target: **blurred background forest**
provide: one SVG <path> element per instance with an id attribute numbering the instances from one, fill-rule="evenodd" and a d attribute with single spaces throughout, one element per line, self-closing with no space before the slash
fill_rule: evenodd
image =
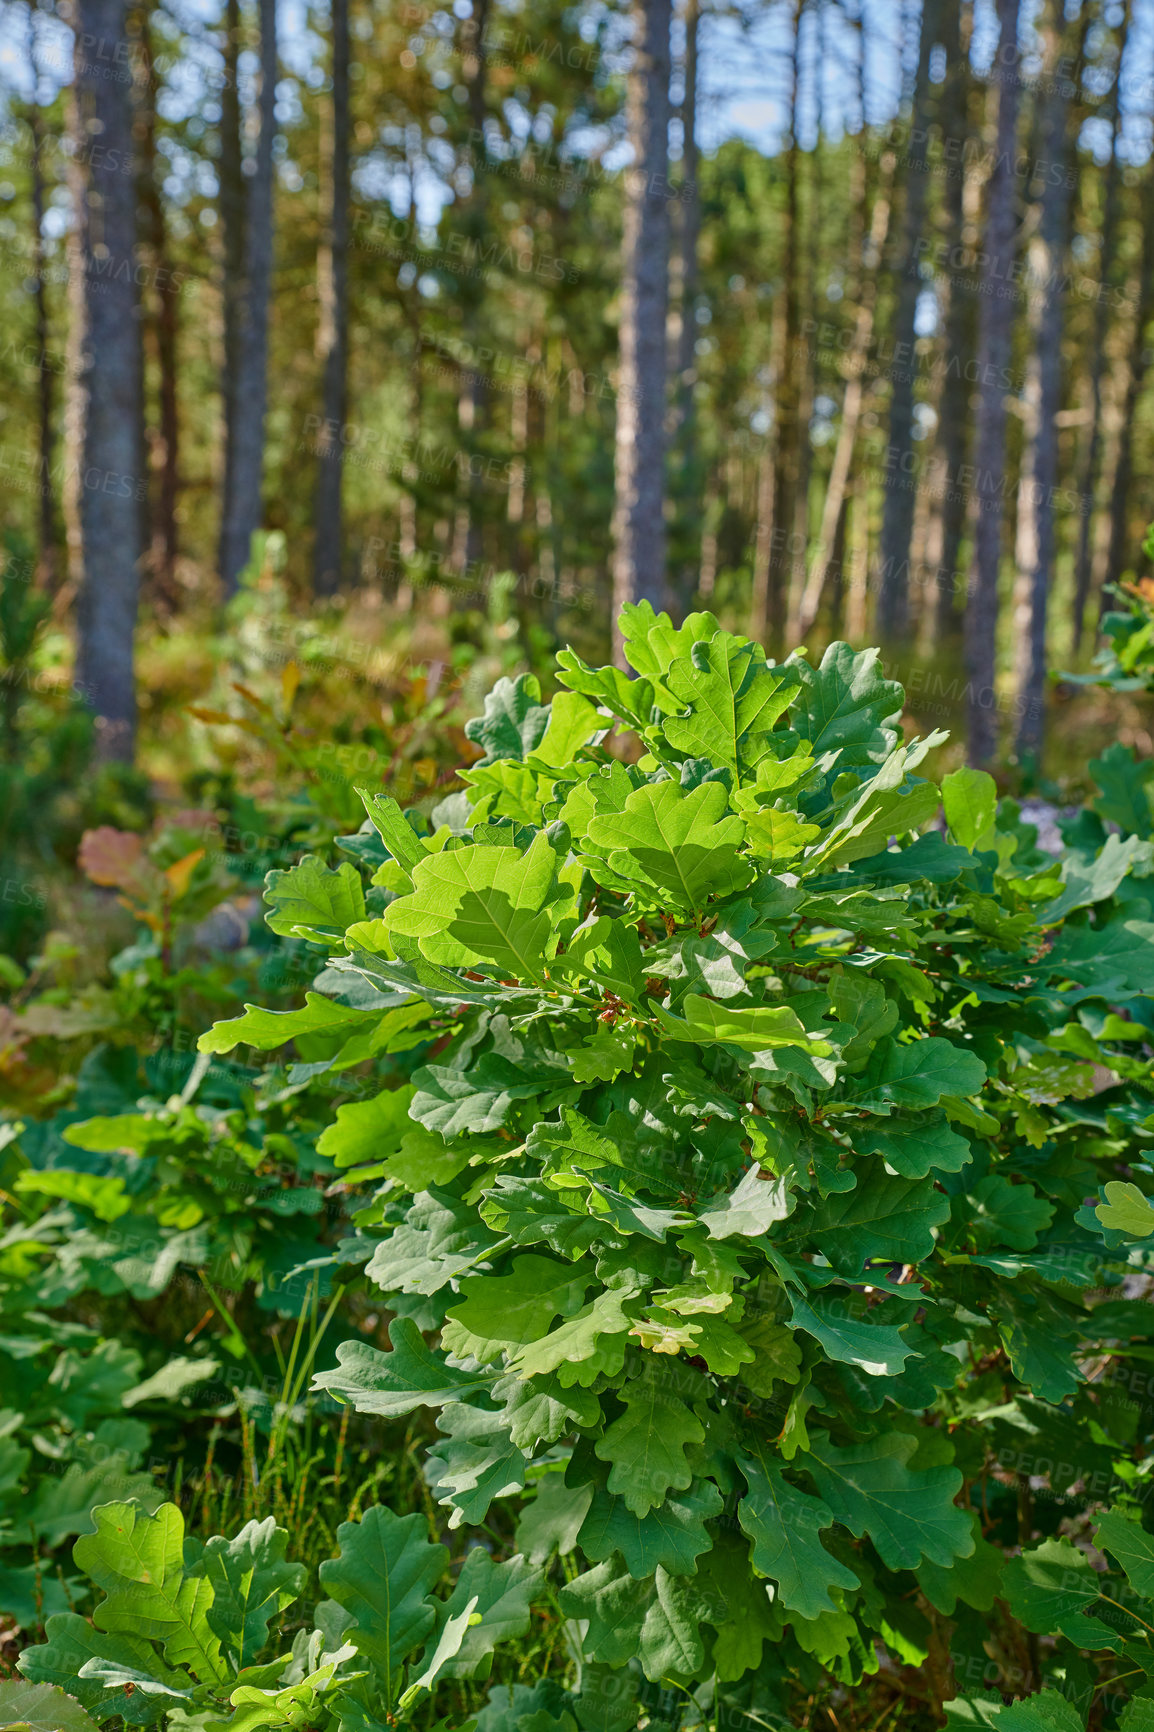
<path id="1" fill-rule="evenodd" d="M 72 689 L 97 715 L 96 758 L 136 762 L 172 788 L 188 773 L 173 718 L 207 696 L 241 612 L 269 638 L 256 658 L 267 669 L 323 662 L 353 709 L 414 669 L 439 689 L 490 639 L 499 661 L 539 666 L 558 641 L 597 661 L 610 653 L 614 596 L 644 595 L 678 613 L 704 606 L 782 654 L 799 643 L 878 642 L 920 722 L 951 727 L 957 752 L 1026 780 L 1075 778 L 1090 746 L 1118 736 L 1150 749 L 1140 712 L 1051 677 L 1089 667 L 1109 586 L 1143 577 L 1154 435 L 1154 4 L 1129 0 L 639 0 L 637 5 L 471 0 L 253 0 L 7 0 L 0 39 L 0 509 L 6 550 L 9 756 L 20 692 Z"/>

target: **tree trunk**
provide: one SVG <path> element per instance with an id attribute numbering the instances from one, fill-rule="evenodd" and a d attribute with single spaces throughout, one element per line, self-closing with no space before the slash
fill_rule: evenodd
<path id="1" fill-rule="evenodd" d="M 79 381 L 84 403 L 84 435 L 80 505 L 84 577 L 78 604 L 76 680 L 97 715 L 97 756 L 129 763 L 133 757 L 136 718 L 133 656 L 141 555 L 140 500 L 145 483 L 139 467 L 141 416 L 141 351 L 135 272 L 135 187 L 120 166 L 131 158 L 133 117 L 131 83 L 108 76 L 108 65 L 132 65 L 126 30 L 125 0 L 79 0 L 76 11 L 75 80 L 80 133 L 76 145 L 86 156 L 85 195 L 79 212 L 84 260 L 84 347 Z M 89 61 L 85 44 L 100 43 L 103 57 Z M 83 148 L 96 136 L 103 147 L 99 152 Z"/>
<path id="2" fill-rule="evenodd" d="M 236 593 L 240 573 L 248 561 L 252 536 L 261 527 L 264 428 L 267 398 L 268 328 L 273 260 L 273 153 L 277 65 L 276 0 L 259 0 L 260 58 L 259 130 L 245 197 L 245 242 L 241 283 L 237 298 L 237 347 L 234 394 L 226 393 L 225 469 L 226 475 L 220 543 L 220 571 L 223 595 L 227 600 Z"/>
<path id="3" fill-rule="evenodd" d="M 242 45 L 240 0 L 226 0 L 224 17 L 223 72 L 220 102 L 221 111 L 218 164 L 218 206 L 222 238 L 222 287 L 223 367 L 221 377 L 221 411 L 224 452 L 221 517 L 221 556 L 223 561 L 223 534 L 233 517 L 234 469 L 231 452 L 236 428 L 241 319 L 244 283 L 247 192 L 244 178 L 239 83 L 239 61 Z"/>
<path id="4" fill-rule="evenodd" d="M 1131 562 L 1131 546 L 1129 532 L 1129 507 L 1133 466 L 1133 430 L 1147 372 L 1149 356 L 1146 335 L 1154 314 L 1154 159 L 1145 164 L 1142 204 L 1142 249 L 1138 308 L 1130 350 L 1119 434 L 1118 451 L 1111 497 L 1109 547 L 1105 576 L 1106 586 L 1118 584 Z M 1104 594 L 1102 600 L 1103 612 L 1109 599 Z"/>
<path id="5" fill-rule="evenodd" d="M 945 473 L 941 517 L 941 548 L 935 597 L 933 641 L 940 646 L 956 643 L 963 617 L 958 602 L 958 576 L 967 515 L 967 491 L 961 484 L 961 474 L 967 460 L 970 434 L 970 385 L 968 370 L 973 350 L 975 304 L 967 272 L 958 269 L 950 276 L 945 323 L 945 372 L 939 401 L 939 444 Z M 965 244 L 967 175 L 967 148 L 970 138 L 970 90 L 969 43 L 972 14 L 963 19 L 961 0 L 942 0 L 942 38 L 946 45 L 947 71 L 941 95 L 941 122 L 944 139 L 956 141 L 956 161 L 944 161 L 946 237 L 951 256 L 962 257 Z"/>
<path id="6" fill-rule="evenodd" d="M 664 509 L 665 483 L 666 332 L 669 240 L 668 147 L 671 0 L 634 0 L 634 58 L 628 85 L 628 129 L 634 157 L 626 170 L 616 435 L 613 582 L 614 651 L 620 666 L 624 657 L 616 621 L 626 603 L 648 600 L 658 612 L 667 606 Z"/>
<path id="7" fill-rule="evenodd" d="M 898 483 L 886 490 L 879 548 L 878 635 L 886 646 L 903 642 L 909 632 L 910 553 L 917 485 L 904 486 L 903 482 L 917 479 L 908 469 L 907 458 L 912 456 L 916 368 L 916 315 L 922 284 L 920 269 L 928 176 L 928 141 L 933 98 L 930 81 L 931 52 L 941 38 L 941 0 L 924 0 L 907 161 L 902 247 L 894 318 L 892 352 L 894 357 L 889 418 L 889 461 Z"/>
<path id="8" fill-rule="evenodd" d="M 797 0 L 792 16 L 793 38 L 788 105 L 789 143 L 785 158 L 786 200 L 782 297 L 784 310 L 774 418 L 774 475 L 770 495 L 773 511 L 772 523 L 766 526 L 765 631 L 771 647 L 778 654 L 784 646 L 787 585 L 783 580 L 793 555 L 792 538 L 797 509 L 799 472 L 798 451 L 800 435 L 800 365 L 799 212 L 798 187 L 800 153 L 797 135 L 797 105 L 799 78 L 802 0 Z"/>
<path id="9" fill-rule="evenodd" d="M 1005 381 L 1011 358 L 1014 304 L 1010 296 L 993 293 L 983 298 L 978 343 L 980 394 L 974 453 L 977 472 L 977 515 L 974 540 L 974 574 L 966 611 L 965 642 L 967 677 L 968 747 L 970 762 L 981 768 L 993 758 L 997 742 L 996 643 L 1006 429 Z M 1000 81 L 995 160 L 989 183 L 985 246 L 997 284 L 1007 284 L 1015 248 L 1015 154 L 1019 84 L 1011 69 Z M 1012 68 L 1015 64 L 1019 0 L 997 0 L 999 39 L 995 67 Z"/>
<path id="10" fill-rule="evenodd" d="M 1101 448 L 1102 422 L 1102 383 L 1108 323 L 1108 296 L 1103 292 L 1112 272 L 1118 212 L 1119 164 L 1117 150 L 1120 121 L 1119 91 L 1130 22 L 1130 0 L 1125 0 L 1121 29 L 1118 72 L 1110 95 L 1110 150 L 1104 178 L 1102 219 L 1098 251 L 1099 295 L 1096 305 L 1088 367 L 1091 399 L 1089 432 L 1078 487 L 1081 516 L 1075 565 L 1075 585 L 1072 626 L 1072 652 L 1075 657 L 1081 649 L 1092 576 L 1091 536 Z"/>
<path id="11" fill-rule="evenodd" d="M 1063 295 L 1069 193 L 1064 171 L 1069 160 L 1067 133 L 1069 82 L 1059 72 L 1060 14 L 1055 3 L 1045 29 L 1047 75 L 1041 159 L 1048 167 L 1042 196 L 1039 229 L 1031 246 L 1032 322 L 1035 326 L 1038 382 L 1037 401 L 1038 416 L 1032 463 L 1033 566 L 1029 573 L 1023 618 L 1016 620 L 1018 722 L 1016 746 L 1019 757 L 1036 763 L 1042 750 L 1045 710 L 1047 605 L 1055 558 L 1054 500 L 1058 484 L 1059 447 L 1058 416 L 1061 407 Z"/>
<path id="12" fill-rule="evenodd" d="M 699 0 L 685 0 L 684 91 L 681 110 L 683 132 L 682 183 L 679 205 L 680 305 L 675 362 L 676 384 L 672 437 L 677 471 L 676 489 L 680 520 L 678 540 L 681 544 L 682 566 L 675 579 L 678 600 L 684 612 L 689 610 L 699 583 L 700 519 L 701 481 L 696 433 L 696 342 L 698 333 L 695 306 L 699 275 L 698 251 L 700 226 L 699 153 L 696 136 L 698 43 L 700 16 Z"/>
<path id="13" fill-rule="evenodd" d="M 174 573 L 178 550 L 177 515 L 179 428 L 177 382 L 177 301 L 168 254 L 167 233 L 161 181 L 163 176 L 156 149 L 156 98 L 158 90 L 152 40 L 152 14 L 157 0 L 153 0 L 141 10 L 142 86 L 138 127 L 142 144 L 139 181 L 139 202 L 152 269 L 151 302 L 147 324 L 157 366 L 159 423 L 152 462 L 160 477 L 152 525 L 149 563 L 155 599 L 168 611 L 174 611 L 178 600 Z"/>
<path id="14" fill-rule="evenodd" d="M 466 387 L 458 397 L 458 424 L 462 465 L 453 565 L 458 575 L 466 580 L 482 568 L 484 503 L 481 456 L 490 407 L 483 365 L 478 361 L 470 367 Z M 462 20 L 462 67 L 471 122 L 473 187 L 463 216 L 467 248 L 477 258 L 483 257 L 490 221 L 488 147 L 485 126 L 488 110 L 488 60 L 486 40 L 490 0 L 473 0 L 471 15 Z M 476 358 L 483 344 L 482 313 L 485 294 L 484 272 L 464 273 L 458 287 L 464 336 L 471 354 Z M 474 585 L 467 580 L 463 591 L 467 598 Z"/>
<path id="15" fill-rule="evenodd" d="M 789 533 L 788 582 L 786 588 L 786 647 L 792 649 L 799 639 L 798 618 L 807 582 L 807 551 L 809 543 L 809 500 L 812 464 L 811 430 L 816 394 L 816 342 L 797 342 L 796 476 L 792 519 L 781 526 Z M 815 135 L 809 166 L 805 229 L 805 281 L 801 291 L 805 307 L 816 312 L 821 214 L 825 207 L 822 183 L 822 75 L 816 71 L 812 83 Z M 823 57 L 826 11 L 822 0 L 809 0 L 815 46 L 814 62 L 819 68 Z"/>
<path id="16" fill-rule="evenodd" d="M 349 191 L 350 162 L 349 33 L 348 0 L 331 0 L 332 48 L 332 100 L 329 160 L 331 199 L 328 226 L 318 261 L 318 297 L 320 309 L 318 349 L 322 362 L 322 420 L 315 523 L 314 586 L 317 595 L 330 595 L 339 588 L 342 569 L 342 483 L 343 429 L 347 414 Z"/>
<path id="17" fill-rule="evenodd" d="M 847 379 L 837 443 L 826 492 L 817 546 L 798 614 L 798 633 L 804 637 L 816 620 L 840 522 L 842 522 L 864 396 L 866 360 L 874 328 L 877 277 L 885 244 L 890 214 L 889 182 L 895 160 L 888 151 L 882 162 L 882 180 L 875 199 L 869 238 L 858 264 L 858 306 L 853 339 L 845 364 Z"/>
<path id="18" fill-rule="evenodd" d="M 45 281 L 45 255 L 43 229 L 46 202 L 42 154 L 44 138 L 39 105 L 39 63 L 37 33 L 38 8 L 34 5 L 29 8 L 29 58 L 33 87 L 27 113 L 31 145 L 31 182 L 33 225 L 32 249 L 38 388 L 39 515 L 36 581 L 39 587 L 53 593 L 60 579 L 56 526 L 55 491 L 52 472 L 54 449 L 54 399 L 48 349 L 50 332 Z"/>

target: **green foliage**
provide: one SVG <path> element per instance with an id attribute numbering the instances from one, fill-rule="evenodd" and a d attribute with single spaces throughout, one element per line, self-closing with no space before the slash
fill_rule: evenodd
<path id="1" fill-rule="evenodd" d="M 525 1634 L 535 1576 L 519 1559 L 500 1565 L 474 1551 L 445 1599 L 431 1592 L 445 1576 L 449 1553 L 428 1540 L 420 1516 L 398 1517 L 379 1505 L 339 1529 L 339 1555 L 321 1567 L 321 1580 L 332 1598 L 318 1605 L 314 1627 L 299 1629 L 289 1648 L 280 1638 L 282 1615 L 299 1597 L 305 1570 L 284 1560 L 288 1535 L 271 1519 L 248 1523 L 230 1539 L 216 1534 L 203 1543 L 187 1535 L 178 1506 L 166 1503 L 154 1512 L 130 1502 L 103 1505 L 94 1512 L 96 1533 L 77 1542 L 74 1560 L 102 1593 L 90 1625 L 70 1611 L 48 1618 L 46 1641 L 24 1650 L 19 1667 L 32 1684 L 28 1705 L 41 1713 L 59 1713 L 59 1732 L 79 1732 L 93 1720 L 152 1725 L 177 1708 L 201 1727 L 266 1728 L 324 1725 L 335 1732 L 397 1722 L 443 1678 L 487 1675 L 496 1642 Z M 56 1708 L 60 1687 L 77 1699 Z"/>
<path id="2" fill-rule="evenodd" d="M 1081 837 L 1060 865 L 1035 850 L 1012 805 L 999 811 L 989 779 L 961 770 L 938 789 L 917 774 L 931 741 L 900 742 L 901 691 L 865 656 L 835 644 L 815 669 L 800 655 L 779 666 L 702 614 L 677 630 L 642 604 L 621 621 L 635 681 L 561 654 L 562 695 L 546 706 L 534 681 L 505 682 L 470 733 L 486 754 L 464 777 L 468 793 L 427 822 L 373 795 L 365 805 L 384 851 L 381 912 L 351 918 L 327 971 L 367 1019 L 348 1039 L 396 1047 L 398 1006 L 421 1007 L 436 1056 L 414 1072 L 407 1134 L 391 1108 L 340 1116 L 325 1144 L 383 1184 L 363 1214 L 367 1273 L 392 1315 L 390 1352 L 353 1339 L 314 1385 L 369 1415 L 445 1407 L 425 1474 L 452 1527 L 489 1521 L 503 1498 L 520 1500 L 522 1549 L 536 1561 L 567 1553 L 561 1610 L 584 1623 L 587 1667 L 637 1665 L 645 1680 L 703 1688 L 714 1673 L 760 1713 L 785 1712 L 782 1679 L 825 1667 L 849 1683 L 877 1667 L 877 1647 L 925 1656 L 928 1626 L 910 1605 L 988 1607 L 997 1591 L 997 1549 L 974 1523 L 969 1488 L 985 1460 L 987 1406 L 1026 1426 L 1035 1411 L 1091 1447 L 1084 1391 L 1096 1283 L 1116 1281 L 1141 1210 L 1103 1191 L 1104 1214 L 1083 1203 L 1088 1183 L 1137 1185 L 1154 1121 L 1148 1067 L 1126 1048 L 1154 983 L 1153 852 L 1142 838 Z M 277 905 L 318 881 L 315 862 L 275 881 Z M 1088 1106 L 1096 1064 L 1117 1079 Z M 244 1033 L 207 1034 L 206 1052 Z M 947 838 L 931 829 L 944 798 Z"/>

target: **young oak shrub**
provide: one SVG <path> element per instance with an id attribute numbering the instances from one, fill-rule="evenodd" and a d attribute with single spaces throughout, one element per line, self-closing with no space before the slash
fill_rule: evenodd
<path id="1" fill-rule="evenodd" d="M 798 654 L 779 666 L 701 613 L 677 630 L 643 603 L 622 615 L 631 677 L 560 653 L 561 694 L 544 706 L 535 680 L 500 681 L 468 734 L 485 752 L 428 823 L 371 793 L 358 858 L 374 867 L 368 906 L 356 868 L 309 861 L 268 881 L 273 928 L 328 942 L 334 954 L 306 1008 L 277 1020 L 257 1008 L 203 1037 L 207 1051 L 281 1038 L 351 1018 L 348 1054 L 383 1053 L 438 1039 L 410 1087 L 341 1108 L 321 1144 L 357 1177 L 381 1182 L 344 1257 L 361 1257 L 393 1316 L 388 1353 L 353 1339 L 315 1383 L 370 1414 L 441 1410 L 426 1473 L 452 1528 L 483 1523 L 493 1499 L 527 1495 L 518 1541 L 530 1560 L 577 1553 L 559 1597 L 591 1677 L 628 1664 L 651 1682 L 736 1690 L 752 1710 L 778 1710 L 792 1681 L 875 1672 L 881 1648 L 921 1665 L 939 1617 L 984 1617 L 999 1590 L 1001 1560 L 967 1494 L 985 1464 L 985 1415 L 1092 1438 L 1082 1350 L 1100 1340 L 1085 1294 L 1105 1280 L 1100 1219 L 1072 1220 L 1100 1175 L 1142 1159 L 1154 1104 L 1123 1008 L 1154 990 L 1151 844 L 1111 836 L 1057 861 L 1041 853 L 986 774 L 960 769 L 939 788 L 916 772 L 941 737 L 901 744 L 902 692 L 867 654 L 835 643 L 816 669 Z M 485 1709 L 487 1732 L 560 1700 Z M 626 1690 L 582 1716 L 582 1727 L 631 1713 Z M 1107 1106 L 1086 1116 L 1098 1064 L 1111 1069 Z"/>
<path id="2" fill-rule="evenodd" d="M 421 1514 L 400 1517 L 379 1505 L 338 1528 L 338 1555 L 320 1565 L 320 1581 L 326 1596 L 290 1644 L 277 1638 L 283 1614 L 300 1596 L 307 1571 L 286 1557 L 288 1533 L 271 1518 L 249 1521 L 232 1538 L 187 1536 L 181 1510 L 170 1502 L 151 1513 L 137 1500 L 103 1504 L 93 1512 L 93 1531 L 75 1542 L 74 1560 L 102 1592 L 91 1622 L 71 1612 L 48 1617 L 45 1641 L 23 1651 L 19 1667 L 35 1689 L 68 1691 L 66 1718 L 36 1722 L 46 1731 L 85 1732 L 97 1722 L 256 1732 L 261 1728 L 325 1728 L 325 1732 L 382 1732 L 405 1722 L 440 1680 L 488 1675 L 496 1642 L 526 1630 L 536 1575 L 518 1557 L 497 1565 L 482 1547 L 471 1550 L 446 1598 L 432 1592 L 446 1574 L 450 1553 L 429 1541 Z M 0 1713 L 24 1707 L 27 1687 L 0 1683 Z M 57 1699 L 40 1704 L 58 1714 Z"/>

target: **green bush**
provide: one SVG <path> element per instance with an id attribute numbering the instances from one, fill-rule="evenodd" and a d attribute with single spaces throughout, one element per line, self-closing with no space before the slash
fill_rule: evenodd
<path id="1" fill-rule="evenodd" d="M 559 1598 L 583 1662 L 581 1692 L 493 1699 L 485 1732 L 572 1713 L 581 1725 L 611 1723 L 640 1688 L 652 1714 L 676 1719 L 670 1688 L 702 1712 L 723 1693 L 752 1716 L 787 1712 L 791 1693 L 876 1672 L 882 1654 L 930 1669 L 930 1703 L 953 1691 L 940 1655 L 983 1644 L 1006 1548 L 1034 1535 L 1012 1473 L 991 1477 L 988 1449 L 1008 1433 L 1022 1464 L 1059 1449 L 1112 1464 L 1140 1446 L 1143 1425 L 1101 1399 L 1087 1371 L 1149 1334 L 1147 1306 L 1096 1306 L 1154 1230 L 1150 1183 L 1154 846 L 1088 823 L 1058 863 L 984 774 L 961 769 L 938 787 L 916 773 L 939 738 L 901 743 L 902 692 L 867 654 L 834 644 L 816 669 L 798 654 L 779 666 L 704 613 L 677 630 L 643 604 L 622 615 L 630 676 L 559 655 L 560 695 L 543 705 L 535 679 L 501 680 L 468 735 L 484 752 L 431 821 L 372 793 L 355 851 L 372 878 L 313 859 L 268 879 L 269 924 L 334 952 L 322 989 L 289 1014 L 253 1009 L 203 1037 L 206 1052 L 332 1034 L 341 1064 L 436 1042 L 409 1087 L 343 1106 L 317 1146 L 374 1193 L 339 1256 L 362 1261 L 392 1314 L 389 1353 L 353 1338 L 315 1384 L 371 1415 L 441 1410 L 425 1474 L 453 1529 L 482 1527 L 495 1499 L 520 1499 L 519 1545 L 533 1562 L 564 1559 Z"/>
<path id="2" fill-rule="evenodd" d="M 525 1633 L 535 1575 L 519 1558 L 496 1565 L 483 1549 L 473 1550 L 445 1599 L 431 1593 L 446 1572 L 449 1552 L 427 1540 L 421 1516 L 398 1517 L 379 1505 L 339 1530 L 339 1554 L 321 1566 L 321 1583 L 329 1596 L 284 1652 L 281 1616 L 300 1594 L 306 1571 L 286 1558 L 287 1534 L 271 1519 L 248 1522 L 231 1540 L 219 1534 L 202 1541 L 186 1535 L 181 1511 L 172 1503 L 150 1512 L 134 1502 L 104 1504 L 95 1514 L 95 1531 L 76 1542 L 74 1560 L 102 1592 L 91 1623 L 71 1612 L 49 1618 L 46 1642 L 24 1650 L 20 1668 L 35 1685 L 62 1687 L 94 1718 L 147 1726 L 176 1710 L 182 1725 L 256 1732 L 258 1728 L 309 1728 L 320 1718 L 349 1732 L 384 1732 L 426 1695 L 440 1678 L 487 1675 L 497 1639 Z M 6 1691 L 21 1688 L 0 1684 L 0 1711 Z"/>

